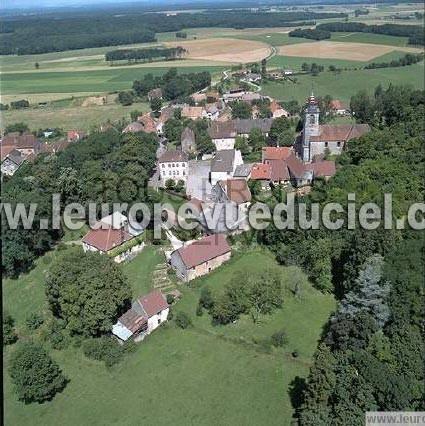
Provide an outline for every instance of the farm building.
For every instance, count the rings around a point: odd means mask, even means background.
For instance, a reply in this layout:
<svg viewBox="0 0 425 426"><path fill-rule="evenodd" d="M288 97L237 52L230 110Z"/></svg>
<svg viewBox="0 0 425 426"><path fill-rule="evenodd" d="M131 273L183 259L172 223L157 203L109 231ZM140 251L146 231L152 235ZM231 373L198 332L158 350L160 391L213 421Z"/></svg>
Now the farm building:
<svg viewBox="0 0 425 426"><path fill-rule="evenodd" d="M129 221L127 217L118 212L114 213L101 219L82 239L83 249L86 252L91 251L109 255L113 258L115 262L120 263L132 257L143 249L144 243L140 237L143 232L137 222Z"/></svg>
<svg viewBox="0 0 425 426"><path fill-rule="evenodd" d="M159 290L155 290L150 293L140 297L133 302L131 308L120 317L118 319L117 323L112 326L112 333L122 341L126 341L132 337L137 341L142 340L154 330L159 327L159 325L167 320L169 312L169 306L165 298Z"/></svg>
<svg viewBox="0 0 425 426"><path fill-rule="evenodd" d="M230 259L231 253L231 249L224 235L218 234L205 237L196 241L189 245L182 247L171 254L170 261L171 267L175 270L178 277L182 280L186 282L198 277L203 276L221 265L226 261Z"/></svg>
<svg viewBox="0 0 425 426"><path fill-rule="evenodd" d="M15 149L25 155L29 155L32 154L37 155L40 151L41 147L41 143L33 134L29 132L25 132L21 134L18 132L13 132L5 135L1 140L1 148L10 150Z"/></svg>

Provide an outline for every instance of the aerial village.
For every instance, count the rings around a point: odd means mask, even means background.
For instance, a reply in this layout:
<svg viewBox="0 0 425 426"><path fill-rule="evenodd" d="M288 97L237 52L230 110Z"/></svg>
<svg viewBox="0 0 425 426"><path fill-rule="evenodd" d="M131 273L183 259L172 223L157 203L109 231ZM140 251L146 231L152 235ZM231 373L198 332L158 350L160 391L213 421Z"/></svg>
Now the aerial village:
<svg viewBox="0 0 425 426"><path fill-rule="evenodd" d="M319 124L321 111L313 93L307 98L303 113L303 128L294 136L292 144L268 146L270 133L275 122L294 117L273 99L243 88L234 88L220 94L212 88L193 94L191 104L168 104L161 109L158 117L146 112L124 127L123 133L153 133L158 135L156 171L149 181L150 188L157 191L180 189L192 207L200 230L199 236L189 241L181 241L169 228L165 231L171 247L163 250L167 266L182 284L211 272L231 258L231 247L227 240L228 235L249 230L248 213L252 198L252 184L265 193L278 187L301 196L308 193L317 180L328 180L336 173L335 156L341 154L347 141L367 133L370 129L367 124ZM113 212L111 215L101 218L96 229L90 229L81 242L84 251L94 251L109 255L117 263L131 261L144 247L143 229L120 212ZM166 296L158 289L133 301L131 308L118 319L111 331L122 343L131 338L140 341L168 319L169 309ZM84 139L88 133L69 129L66 140L47 143L28 132L6 134L1 140L1 174L12 176L25 161L30 161L40 153L61 151L68 145ZM167 121L177 116L182 119L201 120L207 123L207 131L215 152L199 155L195 132L189 127L183 128L178 144L170 144L164 131ZM254 129L265 139L266 145L261 147L261 161L245 161L247 152L242 153L239 144L248 140ZM224 204L234 220L230 227L228 217L220 217L214 228L208 226L206 216L219 203ZM232 118L232 106L243 103L249 105L251 118ZM351 114L337 99L331 102L332 114L345 116ZM260 75L247 73L240 76L241 81L254 84L260 79ZM149 92L149 100L163 97L159 87ZM258 105L265 105L268 110L267 119L260 113ZM174 289L172 297L179 298L181 293ZM109 123L100 129L111 127Z"/></svg>

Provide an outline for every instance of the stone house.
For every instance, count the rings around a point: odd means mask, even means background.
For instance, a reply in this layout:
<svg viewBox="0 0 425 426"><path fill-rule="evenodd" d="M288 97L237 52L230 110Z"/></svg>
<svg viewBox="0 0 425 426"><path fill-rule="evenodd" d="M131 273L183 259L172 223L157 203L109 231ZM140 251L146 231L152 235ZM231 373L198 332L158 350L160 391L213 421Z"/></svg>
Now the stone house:
<svg viewBox="0 0 425 426"><path fill-rule="evenodd" d="M136 341L144 340L143 339L167 320L169 312L169 306L163 294L159 290L155 290L150 293L139 298L132 302L131 308L122 315L112 327L112 333L123 342L127 341L131 337Z"/></svg>
<svg viewBox="0 0 425 426"><path fill-rule="evenodd" d="M187 282L193 279L204 275L215 269L231 258L231 248L227 242L226 237L220 234L216 234L205 237L181 248L172 252L170 259L170 265L176 272L177 277L183 281Z"/></svg>
<svg viewBox="0 0 425 426"><path fill-rule="evenodd" d="M1 172L3 175L12 176L19 168L26 158L26 156L19 151L13 148L10 152L3 156L3 148L2 153Z"/></svg>

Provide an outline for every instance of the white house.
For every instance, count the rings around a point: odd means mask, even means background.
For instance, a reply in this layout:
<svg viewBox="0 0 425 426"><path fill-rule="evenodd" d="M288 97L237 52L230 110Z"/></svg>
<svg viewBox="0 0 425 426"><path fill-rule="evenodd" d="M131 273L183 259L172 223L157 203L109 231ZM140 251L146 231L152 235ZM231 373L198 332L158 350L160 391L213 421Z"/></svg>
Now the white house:
<svg viewBox="0 0 425 426"><path fill-rule="evenodd" d="M169 306L165 298L159 290L155 290L150 293L139 298L133 301L131 308L120 317L118 319L117 323L112 326L112 333L122 341L126 341L132 337L137 341L143 340L145 336L150 334L154 330L159 327L159 325L167 320L169 312Z"/></svg>
<svg viewBox="0 0 425 426"><path fill-rule="evenodd" d="M211 138L212 142L215 146L217 151L221 150L225 150L234 149L235 142L237 134L235 126L233 121L229 120L224 122L212 122L208 130L209 135Z"/></svg>
<svg viewBox="0 0 425 426"><path fill-rule="evenodd" d="M188 157L184 152L176 150L171 151L167 151L162 154L158 161L158 168L162 184L164 185L167 180L171 179L178 183L179 179L186 183L189 168Z"/></svg>
<svg viewBox="0 0 425 426"><path fill-rule="evenodd" d="M239 150L231 149L226 150L222 150L218 151L215 156L211 161L210 181L213 186L219 181L228 179L233 177L237 167L243 163L241 152Z"/></svg>

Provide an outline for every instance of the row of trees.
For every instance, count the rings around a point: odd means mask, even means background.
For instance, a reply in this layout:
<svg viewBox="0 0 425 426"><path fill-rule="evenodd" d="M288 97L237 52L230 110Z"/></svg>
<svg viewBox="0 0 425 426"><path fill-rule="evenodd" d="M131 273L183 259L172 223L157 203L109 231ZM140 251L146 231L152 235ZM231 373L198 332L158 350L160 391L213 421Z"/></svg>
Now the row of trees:
<svg viewBox="0 0 425 426"><path fill-rule="evenodd" d="M419 26L391 24L375 25L368 25L363 23L351 22L329 22L317 26L317 29L322 31L337 32L360 32L382 34L409 38L409 44L418 45L424 45L425 41L425 37L424 28Z"/></svg>
<svg viewBox="0 0 425 426"><path fill-rule="evenodd" d="M205 71L198 73L178 74L177 69L175 68L170 68L166 73L161 76L153 76L153 74L146 74L142 80L135 80L133 84L133 89L136 95L141 97L146 96L150 90L161 87L163 96L166 100L175 100L180 99L200 90L203 89L211 84L211 75L209 72Z"/></svg>
<svg viewBox="0 0 425 426"><path fill-rule="evenodd" d="M348 15L340 13L319 13L310 11L284 12L274 13L242 11L235 13L231 11L188 13L182 13L166 16L162 14L151 13L147 14L133 9L128 12L113 16L100 12L94 12L85 15L69 13L55 16L55 25L52 25L51 16L25 16L5 18L2 27L2 36L0 42L0 54L32 54L91 47L112 46L156 41L155 33L162 32L179 32L186 28L215 27L240 28L312 25L316 19L343 18Z"/></svg>
<svg viewBox="0 0 425 426"><path fill-rule="evenodd" d="M137 63L140 59L142 62L162 59L171 60L180 59L187 51L182 46L178 46L174 48L157 48L135 49L120 49L108 52L105 55L105 60L113 64L114 61L126 60L130 62L132 60Z"/></svg>
<svg viewBox="0 0 425 426"><path fill-rule="evenodd" d="M424 54L413 54L409 53L398 59L395 59L389 62L385 62L377 63L374 62L369 64L364 67L366 69L384 68L393 67L400 67L414 64L424 60Z"/></svg>

